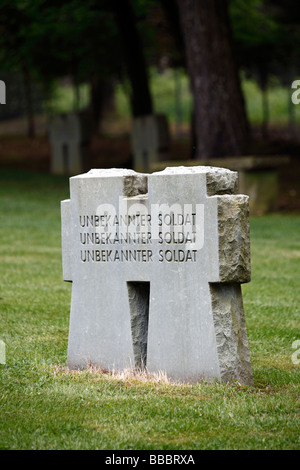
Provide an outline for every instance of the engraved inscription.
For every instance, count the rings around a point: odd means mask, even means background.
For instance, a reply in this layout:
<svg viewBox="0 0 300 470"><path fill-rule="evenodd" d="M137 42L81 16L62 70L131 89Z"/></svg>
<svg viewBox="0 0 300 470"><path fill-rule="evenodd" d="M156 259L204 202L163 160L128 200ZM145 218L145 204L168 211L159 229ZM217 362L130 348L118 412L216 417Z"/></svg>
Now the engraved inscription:
<svg viewBox="0 0 300 470"><path fill-rule="evenodd" d="M185 204L182 208L179 204L169 207L165 205L160 206L154 205L153 210L148 214L144 204L134 204L135 212L129 210L125 213L119 213L108 205L104 207L99 206L96 214L79 214L79 230L80 258L83 263L94 262L108 263L115 262L138 262L143 263L156 262L160 263L165 262L169 263L196 262L197 258L197 251L203 247L204 227L204 204Z"/></svg>

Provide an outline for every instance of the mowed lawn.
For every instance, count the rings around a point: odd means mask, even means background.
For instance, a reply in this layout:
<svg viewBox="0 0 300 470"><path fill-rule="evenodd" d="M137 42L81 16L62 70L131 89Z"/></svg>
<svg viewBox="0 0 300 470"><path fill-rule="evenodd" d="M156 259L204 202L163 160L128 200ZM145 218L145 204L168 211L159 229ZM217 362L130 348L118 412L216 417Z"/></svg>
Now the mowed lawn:
<svg viewBox="0 0 300 470"><path fill-rule="evenodd" d="M0 449L181 449L299 449L300 335L299 327L300 283L300 216L277 214L251 218L252 282L243 286L244 303L255 387L201 383L194 385L171 384L162 377L148 379L131 376L115 376L90 369L86 371L68 371L66 365L71 284L62 281L60 227L60 201L69 197L68 178L10 170L0 170L0 338L6 345L6 364L0 364L0 408L1 412Z"/></svg>

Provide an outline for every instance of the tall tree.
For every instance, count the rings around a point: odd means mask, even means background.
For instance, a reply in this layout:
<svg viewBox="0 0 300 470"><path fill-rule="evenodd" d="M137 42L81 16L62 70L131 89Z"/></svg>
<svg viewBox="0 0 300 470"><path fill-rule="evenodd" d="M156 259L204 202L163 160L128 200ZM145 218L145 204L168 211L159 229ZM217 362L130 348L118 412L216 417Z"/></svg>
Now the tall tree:
<svg viewBox="0 0 300 470"><path fill-rule="evenodd" d="M281 33L275 49L277 58L278 66L276 71L280 78L282 83L286 88L287 92L289 119L289 129L291 139L297 139L295 116L295 107L292 102L291 97L291 84L300 74L300 69L299 65L300 61L300 7L299 0L272 0L266 0L266 3L272 11L274 19L279 25Z"/></svg>
<svg viewBox="0 0 300 470"><path fill-rule="evenodd" d="M195 123L195 129L197 140L197 145L195 157L199 159L228 156L236 156L246 154L249 137L249 127L246 114L243 94L241 89L237 66L234 56L231 29L228 12L228 0L177 0L185 44L187 67L190 78L194 101Z"/></svg>
<svg viewBox="0 0 300 470"><path fill-rule="evenodd" d="M230 5L230 15L232 23L237 55L239 64L246 71L249 76L253 76L257 81L262 93L262 120L261 131L264 138L268 138L269 116L270 118L268 93L270 76L274 74L274 66L278 60L282 50L282 42L284 38L284 33L278 22L274 16L274 7L267 4L266 0L249 0L246 2L243 0L231 0Z"/></svg>
<svg viewBox="0 0 300 470"><path fill-rule="evenodd" d="M136 117L151 114L153 110L153 106L149 84L147 70L140 37L137 27L133 9L130 0L121 0L123 1L113 0L112 5L119 30L126 62L127 70L131 86L131 100L132 114Z"/></svg>
<svg viewBox="0 0 300 470"><path fill-rule="evenodd" d="M23 76L24 91L28 128L27 133L29 137L35 137L35 127L33 106L32 97L32 81L34 70L32 58L32 49L29 34L25 34L29 32L30 20L29 7L27 10L18 4L17 0L9 2L4 0L0 6L0 60L2 68L19 72Z"/></svg>

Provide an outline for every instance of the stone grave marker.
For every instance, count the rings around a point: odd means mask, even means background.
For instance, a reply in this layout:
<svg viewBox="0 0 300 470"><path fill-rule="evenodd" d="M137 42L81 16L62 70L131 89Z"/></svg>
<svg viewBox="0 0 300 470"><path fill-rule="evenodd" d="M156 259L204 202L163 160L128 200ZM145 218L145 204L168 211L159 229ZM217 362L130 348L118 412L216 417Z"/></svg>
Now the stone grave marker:
<svg viewBox="0 0 300 470"><path fill-rule="evenodd" d="M51 119L49 133L51 152L51 172L55 174L60 174L75 175L84 171L84 158L90 138L90 128L88 119L86 113L72 113L68 114L60 114L55 116Z"/></svg>
<svg viewBox="0 0 300 470"><path fill-rule="evenodd" d="M168 153L170 146L170 137L168 123L165 115L158 114L156 115L149 115L135 118L133 121L132 128L131 140L134 164L134 169L139 172L145 172L149 171L151 166L161 160L167 158Z"/></svg>
<svg viewBox="0 0 300 470"><path fill-rule="evenodd" d="M83 368L91 364L110 370L122 370L128 368L145 368L150 372L164 371L170 379L185 382L196 382L201 380L238 381L245 384L253 384L241 289L241 283L250 281L249 213L248 196L237 194L237 173L226 169L210 167L176 167L152 174L143 174L123 169L92 170L87 173L70 178L70 199L61 202L62 227L63 279L73 283L72 292L67 365L71 368Z"/></svg>

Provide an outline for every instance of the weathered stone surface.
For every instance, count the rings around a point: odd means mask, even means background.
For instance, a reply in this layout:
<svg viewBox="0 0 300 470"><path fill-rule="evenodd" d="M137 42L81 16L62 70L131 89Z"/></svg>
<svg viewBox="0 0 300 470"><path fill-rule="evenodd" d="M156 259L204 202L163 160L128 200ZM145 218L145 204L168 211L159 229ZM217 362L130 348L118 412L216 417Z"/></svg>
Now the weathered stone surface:
<svg viewBox="0 0 300 470"><path fill-rule="evenodd" d="M249 210L248 196L240 195L225 195L218 198L218 222L219 244L219 260L220 278L221 282L235 282L240 283L249 282L251 279L250 254Z"/></svg>
<svg viewBox="0 0 300 470"><path fill-rule="evenodd" d="M238 381L249 385L253 385L252 372L244 314L241 288L239 284L234 283L232 284L210 284L210 288L212 303L212 307L220 371L221 381Z"/></svg>
<svg viewBox="0 0 300 470"><path fill-rule="evenodd" d="M147 193L148 191L148 181L147 176L135 174L136 175L124 176L124 196L128 197L132 197Z"/></svg>
<svg viewBox="0 0 300 470"><path fill-rule="evenodd" d="M131 319L131 327L135 367L139 369L143 369L146 367L147 353L148 326L149 318L149 302L150 282L127 282Z"/></svg>
<svg viewBox="0 0 300 470"><path fill-rule="evenodd" d="M170 379L194 383L200 380L238 380L247 384L253 384L247 341L240 285L250 279L248 209L248 197L236 194L236 173L219 168L199 167L176 167L148 175L120 169L94 170L70 179L70 200L62 202L63 271L65 280L73 281L68 352L68 367L84 367L91 362L106 369L122 370L127 367L145 367L151 372L164 371Z"/></svg>
<svg viewBox="0 0 300 470"><path fill-rule="evenodd" d="M238 176L237 172L235 172L228 170L211 167L207 167L210 169L207 173L207 195L209 196L227 194L236 194L238 191Z"/></svg>

